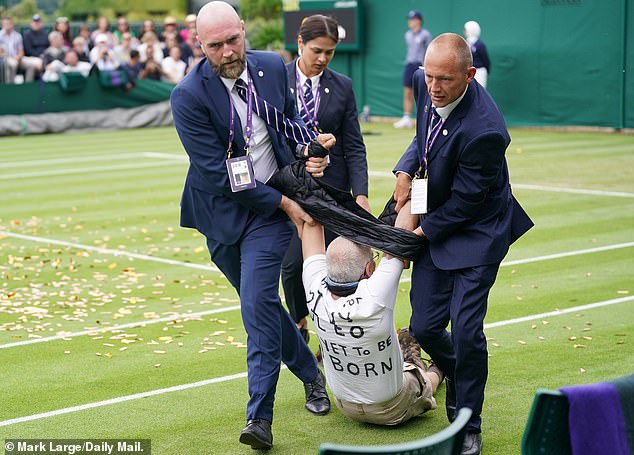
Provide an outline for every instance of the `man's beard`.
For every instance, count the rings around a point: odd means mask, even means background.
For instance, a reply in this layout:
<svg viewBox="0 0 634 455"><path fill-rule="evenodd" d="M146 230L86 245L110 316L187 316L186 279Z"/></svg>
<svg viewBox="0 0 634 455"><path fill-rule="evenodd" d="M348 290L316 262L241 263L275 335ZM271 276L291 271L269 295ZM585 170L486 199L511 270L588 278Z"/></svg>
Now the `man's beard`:
<svg viewBox="0 0 634 455"><path fill-rule="evenodd" d="M231 79L237 79L243 72L246 66L246 57L244 53L241 57L240 55L237 60L229 64L225 63L216 64L212 63L210 59L208 60L214 72L220 77Z"/></svg>

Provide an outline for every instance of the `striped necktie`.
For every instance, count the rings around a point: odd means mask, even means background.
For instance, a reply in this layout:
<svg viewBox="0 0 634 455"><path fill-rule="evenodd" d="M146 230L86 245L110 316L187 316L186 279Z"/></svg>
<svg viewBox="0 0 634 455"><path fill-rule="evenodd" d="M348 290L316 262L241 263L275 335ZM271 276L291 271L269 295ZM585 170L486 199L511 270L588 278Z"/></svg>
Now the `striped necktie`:
<svg viewBox="0 0 634 455"><path fill-rule="evenodd" d="M255 102L253 109L256 114L270 126L298 144L307 144L316 138L317 134L304 126L289 118L264 99L253 93L253 98ZM247 99L247 85L245 81L239 78L235 83L235 87L238 94L243 101L248 104Z"/></svg>
<svg viewBox="0 0 634 455"><path fill-rule="evenodd" d="M433 131L435 130L441 118L437 111L435 107L432 107L432 115L430 127L430 130Z"/></svg>
<svg viewBox="0 0 634 455"><path fill-rule="evenodd" d="M306 79L304 86L304 94L303 92L304 103L301 104L301 108L300 113L302 118L307 126L312 126L312 119L316 116L314 115L315 105L315 101L312 92L312 84L311 79Z"/></svg>

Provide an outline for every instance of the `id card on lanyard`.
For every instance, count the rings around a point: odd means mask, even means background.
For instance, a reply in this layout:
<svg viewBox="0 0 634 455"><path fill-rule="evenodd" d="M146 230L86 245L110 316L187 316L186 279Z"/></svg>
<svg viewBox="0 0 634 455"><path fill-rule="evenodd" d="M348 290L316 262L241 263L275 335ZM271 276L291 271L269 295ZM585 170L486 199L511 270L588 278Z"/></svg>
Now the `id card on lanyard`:
<svg viewBox="0 0 634 455"><path fill-rule="evenodd" d="M253 163L249 151L253 127L252 111L253 101L252 82L249 74L247 70L247 109L245 151L245 155L232 158L230 154L234 153L232 149L235 136L235 119L236 113L231 94L229 92L230 110L229 141L227 151L227 156L226 165L230 184L232 192L237 192L257 187L253 167Z"/></svg>
<svg viewBox="0 0 634 455"><path fill-rule="evenodd" d="M411 214L426 214L428 211L428 165L427 161L428 153L431 149L445 121L441 118L433 129L431 127L431 119L428 121L429 125L427 134L427 138L423 152L423 161L412 182L411 187Z"/></svg>

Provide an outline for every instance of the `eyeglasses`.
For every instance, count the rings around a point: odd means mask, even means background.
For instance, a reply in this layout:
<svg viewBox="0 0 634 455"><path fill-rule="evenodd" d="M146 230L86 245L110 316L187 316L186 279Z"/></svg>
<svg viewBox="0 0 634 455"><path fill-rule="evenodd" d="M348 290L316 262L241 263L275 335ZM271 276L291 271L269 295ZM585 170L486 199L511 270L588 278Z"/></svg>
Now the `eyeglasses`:
<svg viewBox="0 0 634 455"><path fill-rule="evenodd" d="M376 263L379 260L380 256L380 252L378 251L374 251L371 260Z"/></svg>

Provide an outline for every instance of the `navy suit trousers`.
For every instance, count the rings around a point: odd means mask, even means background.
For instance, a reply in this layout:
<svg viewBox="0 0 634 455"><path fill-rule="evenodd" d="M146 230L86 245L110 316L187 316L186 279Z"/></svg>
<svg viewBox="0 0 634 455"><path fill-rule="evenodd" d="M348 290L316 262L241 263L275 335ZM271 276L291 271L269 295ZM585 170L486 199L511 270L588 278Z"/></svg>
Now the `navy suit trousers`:
<svg viewBox="0 0 634 455"><path fill-rule="evenodd" d="M213 261L227 277L240 296L242 320L248 336L247 343L248 386L250 399L247 405L247 420L259 418L272 422L274 397L282 360L302 382L310 382L316 378L318 370L315 358L305 343L292 319L282 306L278 291L281 263L294 228L286 216L279 211L270 218L261 217L251 212L244 232L236 244L225 245L208 238L207 243Z"/></svg>
<svg viewBox="0 0 634 455"><path fill-rule="evenodd" d="M489 292L494 283L500 264L487 265L449 271L439 269L433 264L428 248L425 249L419 260L414 263L410 296L412 311L410 330L425 351L446 375L454 380L456 388L457 408L467 407L472 409L473 414L466 431L477 433L481 431L481 414L488 371L488 355L483 326ZM451 320L451 333L446 329Z"/></svg>

